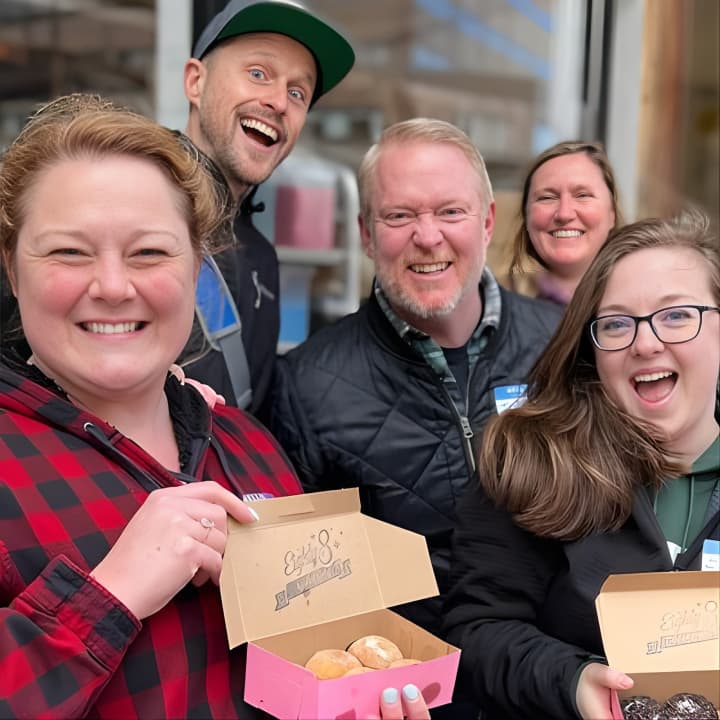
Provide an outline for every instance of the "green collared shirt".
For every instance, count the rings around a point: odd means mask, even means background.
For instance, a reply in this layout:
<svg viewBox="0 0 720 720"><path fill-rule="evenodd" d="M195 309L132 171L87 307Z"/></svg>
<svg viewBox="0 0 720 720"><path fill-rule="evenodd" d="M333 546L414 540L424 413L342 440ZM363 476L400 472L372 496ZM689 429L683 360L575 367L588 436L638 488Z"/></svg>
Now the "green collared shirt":
<svg viewBox="0 0 720 720"><path fill-rule="evenodd" d="M467 411L466 404L467 388L459 388L446 359L442 348L429 336L399 317L392 309L380 285L376 282L374 289L376 298L385 315L401 339L422 356L439 377L461 415L465 415ZM501 295L499 286L491 271L486 267L483 271L479 288L483 298L483 313L480 321L466 345L468 360L468 379L471 376L480 354L486 346L490 337L499 325L501 313Z"/></svg>

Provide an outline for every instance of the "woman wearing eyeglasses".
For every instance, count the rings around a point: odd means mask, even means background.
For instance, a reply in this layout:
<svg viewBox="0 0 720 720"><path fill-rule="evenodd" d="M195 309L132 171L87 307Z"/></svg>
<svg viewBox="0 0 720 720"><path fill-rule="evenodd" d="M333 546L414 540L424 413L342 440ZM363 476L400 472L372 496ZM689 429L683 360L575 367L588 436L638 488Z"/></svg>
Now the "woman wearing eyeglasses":
<svg viewBox="0 0 720 720"><path fill-rule="evenodd" d="M446 619L449 641L462 647L461 676L480 698L484 720L583 718L597 720L611 718L611 692L632 687L632 678L605 663L594 603L603 581L612 573L699 569L704 539L718 537L720 458L717 391L720 372L720 261L717 238L710 234L706 220L695 215L669 221L647 220L623 227L611 236L582 279L556 333L531 374L527 404L501 414L486 430L479 464L480 486L464 499L454 545L453 589L449 596Z"/></svg>

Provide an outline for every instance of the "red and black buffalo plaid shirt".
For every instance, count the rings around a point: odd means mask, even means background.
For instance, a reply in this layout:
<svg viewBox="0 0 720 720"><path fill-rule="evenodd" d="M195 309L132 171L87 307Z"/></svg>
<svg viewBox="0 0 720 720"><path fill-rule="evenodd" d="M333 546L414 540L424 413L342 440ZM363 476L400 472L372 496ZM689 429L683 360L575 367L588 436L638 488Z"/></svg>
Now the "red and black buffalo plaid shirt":
<svg viewBox="0 0 720 720"><path fill-rule="evenodd" d="M194 480L215 480L239 494L260 493L278 496L302 492L292 469L271 435L251 417L233 408L220 407L211 414L197 392L169 378L166 388L184 464L182 476L174 476L130 440L99 419L73 406L61 393L0 364L0 718L167 718L257 718L263 715L243 702L245 647L229 651L218 590L211 582L198 589L188 584L164 609L140 623L118 600L87 576L108 551L151 490Z"/></svg>

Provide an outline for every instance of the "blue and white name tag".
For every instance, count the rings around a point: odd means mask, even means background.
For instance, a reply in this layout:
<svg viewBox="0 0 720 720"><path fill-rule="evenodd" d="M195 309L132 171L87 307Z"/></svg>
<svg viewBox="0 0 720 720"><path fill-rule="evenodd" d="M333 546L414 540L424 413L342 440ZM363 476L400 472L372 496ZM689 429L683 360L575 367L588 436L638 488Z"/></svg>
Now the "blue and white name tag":
<svg viewBox="0 0 720 720"><path fill-rule="evenodd" d="M256 493L249 493L243 494L242 499L245 502L250 502L271 499L275 497L272 493L264 493L258 492Z"/></svg>
<svg viewBox="0 0 720 720"><path fill-rule="evenodd" d="M510 408L520 407L527 399L527 384L517 384L515 385L500 386L493 389L496 409L499 414Z"/></svg>
<svg viewBox="0 0 720 720"><path fill-rule="evenodd" d="M716 540L706 539L703 544L701 567L701 570L716 571L720 570L720 541Z"/></svg>

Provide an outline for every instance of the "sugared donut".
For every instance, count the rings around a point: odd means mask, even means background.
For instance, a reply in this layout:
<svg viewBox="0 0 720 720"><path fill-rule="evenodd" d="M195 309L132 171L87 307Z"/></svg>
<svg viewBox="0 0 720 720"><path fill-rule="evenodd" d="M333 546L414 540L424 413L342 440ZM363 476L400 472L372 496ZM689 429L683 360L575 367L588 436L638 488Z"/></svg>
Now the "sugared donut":
<svg viewBox="0 0 720 720"><path fill-rule="evenodd" d="M368 635L357 640L348 647L348 652L355 656L362 664L368 667L376 669L384 669L389 667L392 662L402 659L403 655L397 646L391 641L379 635Z"/></svg>
<svg viewBox="0 0 720 720"><path fill-rule="evenodd" d="M357 658L348 652L336 649L325 649L315 652L309 660L305 663L305 668L311 671L320 679L334 679L342 676L352 669L360 667L361 663Z"/></svg>

